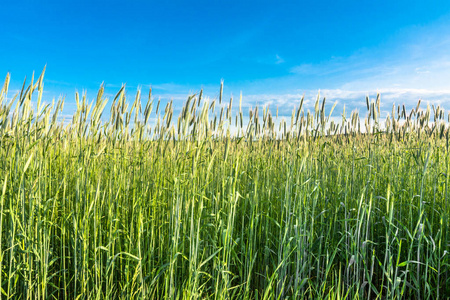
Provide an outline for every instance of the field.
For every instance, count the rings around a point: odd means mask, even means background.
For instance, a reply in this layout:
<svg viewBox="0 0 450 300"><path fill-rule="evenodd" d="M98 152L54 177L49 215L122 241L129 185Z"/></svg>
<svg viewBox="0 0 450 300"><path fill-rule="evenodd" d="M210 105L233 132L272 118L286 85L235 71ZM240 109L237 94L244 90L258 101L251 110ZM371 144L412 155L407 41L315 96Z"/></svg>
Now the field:
<svg viewBox="0 0 450 300"><path fill-rule="evenodd" d="M218 99L210 100L199 94L189 96L179 114L175 115L173 101L164 107L150 95L128 96L123 87L107 105L102 86L93 102L76 94L77 110L71 120L61 121L62 100L49 105L42 104L43 74L15 96L8 94L9 74L0 94L0 235L1 299L398 299L446 299L450 298L449 223L449 122L442 108L420 103L410 110L396 105L388 117L381 119L380 98L362 100L360 110L342 114L342 120L337 123L325 109L325 99L318 98L312 113L305 109L301 99L289 118L281 118L275 108L259 107L244 113L240 101L224 101L221 87Z"/></svg>

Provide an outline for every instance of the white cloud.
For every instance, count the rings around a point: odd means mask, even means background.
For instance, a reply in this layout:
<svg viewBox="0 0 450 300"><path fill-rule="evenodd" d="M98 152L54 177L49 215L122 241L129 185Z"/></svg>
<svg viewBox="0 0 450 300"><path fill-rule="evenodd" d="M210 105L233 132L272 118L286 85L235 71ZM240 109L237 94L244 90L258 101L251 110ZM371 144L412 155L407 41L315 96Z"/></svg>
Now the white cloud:
<svg viewBox="0 0 450 300"><path fill-rule="evenodd" d="M365 113L366 107L365 97L368 96L371 100L375 100L378 92L380 93L381 101L381 107L386 112L390 112L393 104L400 105L404 104L409 109L416 107L418 100L422 100L422 107L425 107L427 103L444 106L442 108L450 111L450 89L446 90L411 89L401 88L389 88L372 91L356 90L328 89L320 90L320 102L326 97L326 110L329 111L336 101L338 103L332 115L341 115L345 103L347 113L355 109ZM246 109L253 108L257 105L260 107L269 106L273 114L278 106L281 115L289 116L294 108L298 108L301 99L304 94L305 98L303 107L306 112L308 110L313 111L315 102L319 91L315 90L307 90L302 94L257 94L244 96L243 100L246 104L242 106Z"/></svg>
<svg viewBox="0 0 450 300"><path fill-rule="evenodd" d="M415 70L417 74L429 74L430 72L430 71L424 68L417 67Z"/></svg>
<svg viewBox="0 0 450 300"><path fill-rule="evenodd" d="M376 47L360 49L345 57L333 57L327 60L316 62L304 62L290 69L291 77L284 80L303 82L322 88L330 88L339 94L343 91L348 91L353 94L357 91L362 91L366 93L373 93L377 91L384 91L387 98L402 97L410 98L427 97L436 101L439 95L447 100L447 90L450 80L450 25L446 22L438 22L421 28L416 26L402 31L393 36L382 45Z"/></svg>

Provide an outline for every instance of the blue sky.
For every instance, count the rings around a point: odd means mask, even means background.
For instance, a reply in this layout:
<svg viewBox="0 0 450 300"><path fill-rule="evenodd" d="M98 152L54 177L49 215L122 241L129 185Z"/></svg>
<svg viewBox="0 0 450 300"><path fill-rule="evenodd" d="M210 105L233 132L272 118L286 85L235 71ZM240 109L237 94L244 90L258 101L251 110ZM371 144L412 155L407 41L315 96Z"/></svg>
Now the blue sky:
<svg viewBox="0 0 450 300"><path fill-rule="evenodd" d="M24 1L20 2L4 1L0 5L0 71L2 78L9 71L12 76L11 90L17 89L25 77L47 65L45 80L45 96L49 98L66 95L66 102L73 103L75 90L86 92L92 100L100 83L105 82L109 94L114 94L124 82L131 93L141 86L145 92L151 84L156 96L181 99L203 87L206 94L212 97L217 96L221 78L225 83L225 95L238 95L242 91L246 105L270 103L290 107L304 94L313 100L319 89L331 102L338 101L339 105L364 106L364 96L380 92L385 103L416 103L419 98L440 103L450 102L450 1L216 1L204 1Z"/></svg>

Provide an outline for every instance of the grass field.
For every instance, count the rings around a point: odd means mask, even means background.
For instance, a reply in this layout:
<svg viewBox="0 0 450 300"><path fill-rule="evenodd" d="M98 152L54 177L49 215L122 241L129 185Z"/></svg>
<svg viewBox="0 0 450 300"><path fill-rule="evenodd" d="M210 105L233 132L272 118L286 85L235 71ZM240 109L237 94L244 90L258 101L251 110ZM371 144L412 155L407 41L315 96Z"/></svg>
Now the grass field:
<svg viewBox="0 0 450 300"><path fill-rule="evenodd" d="M359 113L343 114L340 122L332 121L325 109L325 99L318 99L311 114L302 107L302 99L286 121L264 107L255 108L244 116L240 103L223 102L221 87L218 99L211 101L199 94L190 96L177 116L171 101L164 108L148 94L141 107L141 94L128 98L123 87L107 105L101 88L92 103L77 95L77 109L69 123L63 123L57 115L63 110L63 100L46 106L42 102L43 74L15 96L7 94L9 74L0 95L0 199L1 299L397 299L446 299L450 298L449 223L449 124L442 108L419 104L411 110L395 106L387 119L380 120L380 100L362 99Z"/></svg>

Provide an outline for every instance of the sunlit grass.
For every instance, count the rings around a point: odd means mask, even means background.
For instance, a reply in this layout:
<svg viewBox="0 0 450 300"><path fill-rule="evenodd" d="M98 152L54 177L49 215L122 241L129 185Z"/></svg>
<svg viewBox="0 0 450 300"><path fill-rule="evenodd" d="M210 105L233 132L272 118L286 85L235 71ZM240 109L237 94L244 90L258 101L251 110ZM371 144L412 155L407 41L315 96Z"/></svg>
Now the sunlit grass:
<svg viewBox="0 0 450 300"><path fill-rule="evenodd" d="M204 99L201 94L189 96L179 115L175 117L172 101L163 108L149 96L143 107L140 92L128 103L124 87L113 98L109 115L102 114L107 102L101 87L93 103L76 94L77 110L69 124L62 123L57 115L63 110L64 101L45 106L42 98L42 75L12 99L7 98L9 74L0 95L1 236L0 241L1 299L10 299L249 299L446 299L450 296L448 187L449 181L448 123L442 108L429 106L406 111L405 107L395 107L386 120L380 120L380 99L362 101L361 109L368 112L364 119L356 111L341 122L330 121L331 112L325 113L325 100L318 98L313 112L304 112L302 99L288 121L281 121L266 108L253 108L245 125L240 103L238 111L222 101L223 85L217 102Z"/></svg>

